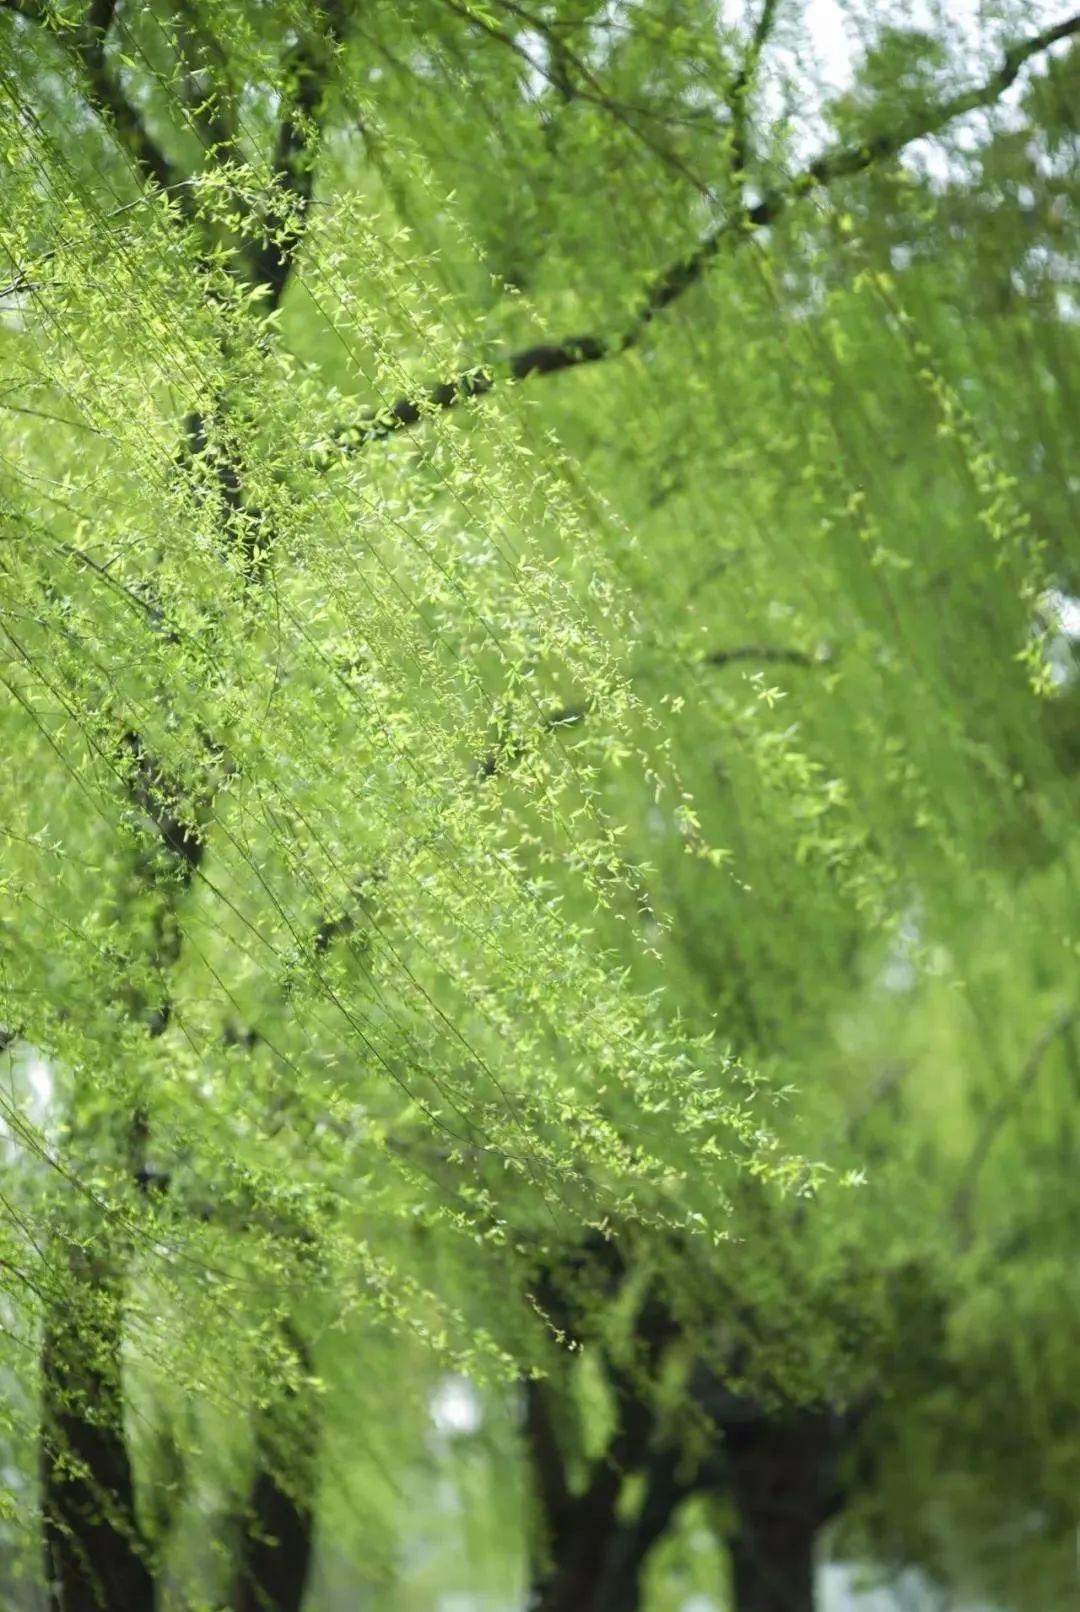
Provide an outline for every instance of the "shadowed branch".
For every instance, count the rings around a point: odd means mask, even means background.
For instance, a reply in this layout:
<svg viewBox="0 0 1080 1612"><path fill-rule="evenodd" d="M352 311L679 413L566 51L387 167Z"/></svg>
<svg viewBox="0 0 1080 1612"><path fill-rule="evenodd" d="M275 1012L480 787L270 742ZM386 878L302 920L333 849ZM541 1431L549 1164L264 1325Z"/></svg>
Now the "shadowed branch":
<svg viewBox="0 0 1080 1612"><path fill-rule="evenodd" d="M317 467L328 468L340 458L491 391L498 384L516 384L540 375L553 375L618 356L639 346L654 320L700 282L726 245L735 247L778 220L796 201L899 155L918 140L933 136L967 113L994 105L1015 81L1025 64L1061 41L1080 35L1080 13L1008 47L998 70L983 83L915 113L865 142L839 146L820 155L787 185L770 190L757 204L740 209L702 237L695 246L653 277L628 324L608 334L595 332L534 345L504 358L462 369L456 376L426 386L383 407L366 410L355 423L337 429L328 442L315 446L312 456Z"/></svg>

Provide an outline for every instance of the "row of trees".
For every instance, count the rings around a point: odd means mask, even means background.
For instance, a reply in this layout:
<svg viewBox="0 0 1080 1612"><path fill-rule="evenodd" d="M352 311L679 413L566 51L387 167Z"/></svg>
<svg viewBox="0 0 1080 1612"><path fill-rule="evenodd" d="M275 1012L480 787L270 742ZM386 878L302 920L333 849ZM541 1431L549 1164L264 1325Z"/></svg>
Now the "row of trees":
<svg viewBox="0 0 1080 1612"><path fill-rule="evenodd" d="M774 0L737 19L710 0L548 4L6 0L0 10L4 70L3 513L0 984L5 1162L0 1237L4 1396L0 1563L9 1604L67 1612L432 1606L451 1580L482 1604L555 1612L669 1612L706 1588L743 1612L811 1612L821 1547L1013 1608L1071 1606L1076 1594L1077 1034L1074 613L1078 18L1007 8L975 41L870 19L849 89L819 94L800 9Z"/></svg>

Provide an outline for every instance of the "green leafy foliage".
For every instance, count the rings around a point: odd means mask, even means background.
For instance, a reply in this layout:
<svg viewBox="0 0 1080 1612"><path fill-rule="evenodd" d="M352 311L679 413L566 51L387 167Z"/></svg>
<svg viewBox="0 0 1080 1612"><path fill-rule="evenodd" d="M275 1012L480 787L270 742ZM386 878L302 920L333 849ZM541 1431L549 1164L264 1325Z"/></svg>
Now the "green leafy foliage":
<svg viewBox="0 0 1080 1612"><path fill-rule="evenodd" d="M1009 17L965 66L949 34L875 26L852 83L797 126L771 114L798 18L768 3L747 24L709 5L270 4L20 2L0 11L4 114L0 611L0 1008L5 1176L0 1223L4 1456L16 1499L0 1516L10 1602L29 1605L43 1538L55 1612L184 1607L430 1607L441 1592L547 1612L669 1612L695 1593L770 1612L760 1474L779 1462L796 1496L795 1578L834 1517L837 1553L924 1572L953 1591L1047 1612L1074 1596L1076 1311L1075 607L1075 20Z"/></svg>

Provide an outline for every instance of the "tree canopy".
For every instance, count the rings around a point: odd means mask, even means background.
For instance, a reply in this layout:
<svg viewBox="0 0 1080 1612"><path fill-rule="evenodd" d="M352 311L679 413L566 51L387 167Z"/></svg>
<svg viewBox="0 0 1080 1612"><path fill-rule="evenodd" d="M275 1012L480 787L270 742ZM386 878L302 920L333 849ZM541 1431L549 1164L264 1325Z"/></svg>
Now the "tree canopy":
<svg viewBox="0 0 1080 1612"><path fill-rule="evenodd" d="M823 20L794 0L754 4L474 0L2 0L0 738L0 1327L0 1573L6 1605L60 1612L331 1612L354 1605L447 1612L811 1612L825 1556L1022 1612L1072 1607L1077 1591L1080 1017L1076 907L1080 578L1074 553L1080 20L1027 4L899 19L869 3L836 11L850 72L822 71Z"/></svg>

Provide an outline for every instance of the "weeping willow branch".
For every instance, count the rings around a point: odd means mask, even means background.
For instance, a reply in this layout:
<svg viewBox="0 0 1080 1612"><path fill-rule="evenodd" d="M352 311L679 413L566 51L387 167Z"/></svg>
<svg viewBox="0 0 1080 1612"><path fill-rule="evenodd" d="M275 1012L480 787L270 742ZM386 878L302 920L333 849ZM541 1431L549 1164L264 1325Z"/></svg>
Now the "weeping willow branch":
<svg viewBox="0 0 1080 1612"><path fill-rule="evenodd" d="M935 135L962 116L998 102L1028 62L1064 40L1080 35L1080 12L1008 48L999 69L979 85L910 115L893 128L861 143L835 147L819 156L787 185L770 190L760 201L726 219L650 281L629 324L607 335L597 332L536 344L500 360L466 367L453 377L425 386L383 407L363 412L358 422L338 428L327 443L316 445L311 455L317 467L328 468L339 459L470 400L484 396L500 384L515 384L543 375L548 376L620 356L641 344L654 320L700 283L726 246L735 247L778 220L795 202L895 157L917 141Z"/></svg>
<svg viewBox="0 0 1080 1612"><path fill-rule="evenodd" d="M175 43L178 59L183 67L183 99L191 118L198 129L210 155L216 160L243 164L243 155L239 144L235 110L231 95L222 93L220 84L210 93L203 93L198 80L204 64L212 59L219 80L227 80L227 56L210 30L203 28L197 5L191 0L178 0Z"/></svg>
<svg viewBox="0 0 1080 1612"><path fill-rule="evenodd" d="M67 1303L46 1315L40 1365L43 1405L40 1439L43 1532L51 1612L153 1612L157 1589L135 1513L132 1474L122 1415L123 1257L71 1266L79 1300L96 1319L89 1331ZM180 956L179 903L203 860L204 842L184 809L184 791L134 729L120 737L129 797L151 826L165 858L139 858L137 881L153 903L150 962L162 980L162 999L153 1008L139 992L130 992L130 1010L154 1039L165 1033L172 1015L167 975ZM299 44L288 67L292 83L272 157L275 189L261 244L253 247L252 282L265 286L271 309L280 302L301 240L312 189L318 113L324 103L328 79L326 39ZM252 1526L236 1591L237 1607L266 1606L279 1571L295 1592L288 1605L300 1608L312 1548L310 1512L286 1493L262 1448L251 1499ZM179 178L119 85L106 52L117 0L94 0L86 20L65 42L80 64L88 101L114 129L146 180L162 189L174 189ZM184 460L189 472L200 453L209 455L220 495L223 537L240 543L247 571L255 577L265 521L246 501L239 456L210 444L204 420L200 415L186 421ZM128 1119L129 1178L144 1192L168 1189L146 1166L149 1109L140 1101ZM40 22L44 15L37 5L7 6ZM273 1538L278 1537L284 1555L275 1560Z"/></svg>
<svg viewBox="0 0 1080 1612"><path fill-rule="evenodd" d="M270 204L260 224L253 216L247 220L249 281L265 288L265 311L275 310L283 296L303 234L314 185L315 164L343 17L340 0L330 0L319 14L325 27L306 32L285 59L283 109L272 153ZM126 94L109 60L108 46L117 11L117 0L93 0L85 20L76 28L57 30L56 36L80 68L86 100L114 133L144 179L156 188L173 196L188 222L194 219L190 177L183 175L152 136L140 112ZM42 0L0 0L0 8L47 28L50 16ZM218 161L236 156L235 135L213 114L210 120L213 139L212 154Z"/></svg>
<svg viewBox="0 0 1080 1612"><path fill-rule="evenodd" d="M514 32L501 30L479 7L454 0L443 0L449 9L467 23L513 52L531 72L539 74L565 101L580 100L596 106L620 124L668 169L702 195L712 198L712 189L692 171L678 153L640 124L646 121L662 121L661 116L645 106L631 106L611 96L595 76L584 59L570 50L566 42L548 21L507 0L499 0L500 8L526 24L529 29L542 37L551 53L552 65L548 66L534 57Z"/></svg>

